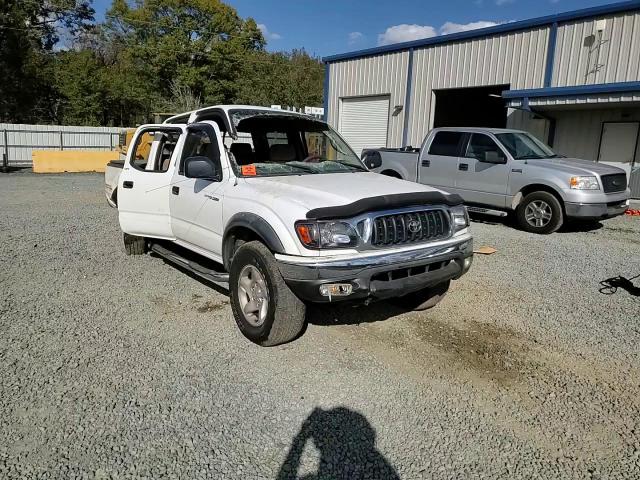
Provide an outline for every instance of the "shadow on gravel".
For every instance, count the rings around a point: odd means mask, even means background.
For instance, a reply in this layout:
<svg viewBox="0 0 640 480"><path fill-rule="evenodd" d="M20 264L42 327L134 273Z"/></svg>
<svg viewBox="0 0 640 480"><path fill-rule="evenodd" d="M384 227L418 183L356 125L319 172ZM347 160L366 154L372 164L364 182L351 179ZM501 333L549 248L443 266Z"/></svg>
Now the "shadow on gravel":
<svg viewBox="0 0 640 480"><path fill-rule="evenodd" d="M489 215L485 215L477 213L470 213L470 218L472 222L490 225L501 225L518 230L522 230L518 225L514 214L510 214L505 217L498 217ZM558 231L558 233L581 233L592 232L603 228L603 224L598 221L580 221L568 220Z"/></svg>
<svg viewBox="0 0 640 480"><path fill-rule="evenodd" d="M630 278L627 278L620 276L607 279L600 282L601 287L598 292L607 295L612 295L616 293L619 288L623 289L633 296L640 296L640 286L634 285L633 280L640 278L640 274Z"/></svg>
<svg viewBox="0 0 640 480"><path fill-rule="evenodd" d="M171 262L151 251L150 255L155 258L163 261L167 265L179 271L195 280L225 296L229 295L228 289L226 289L197 275L189 270L177 264Z"/></svg>
<svg viewBox="0 0 640 480"><path fill-rule="evenodd" d="M602 229L604 225L599 221L589 220L582 221L574 220L570 220L565 223L559 230L560 233L586 233L596 231Z"/></svg>
<svg viewBox="0 0 640 480"><path fill-rule="evenodd" d="M375 447L376 439L376 431L363 415L344 407L340 407L329 410L316 408L304 422L299 432L293 440L287 456L277 475L277 480L311 480L331 478L347 479L370 479L399 480L399 476L395 469ZM310 440L320 455L317 472L298 476L304 450Z"/></svg>
<svg viewBox="0 0 640 480"><path fill-rule="evenodd" d="M317 304L307 310L307 322L314 325L322 326L345 325L354 325L384 321L407 312L408 311L385 301L381 301L367 306L363 305L335 304Z"/></svg>

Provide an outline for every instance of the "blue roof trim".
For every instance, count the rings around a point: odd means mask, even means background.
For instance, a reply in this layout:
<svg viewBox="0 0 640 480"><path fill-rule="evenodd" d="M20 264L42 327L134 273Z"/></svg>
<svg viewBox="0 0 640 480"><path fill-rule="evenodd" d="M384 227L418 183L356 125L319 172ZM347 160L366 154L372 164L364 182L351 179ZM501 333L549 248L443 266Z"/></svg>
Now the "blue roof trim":
<svg viewBox="0 0 640 480"><path fill-rule="evenodd" d="M503 24L497 26L423 39L367 49L324 57L323 62L333 62L343 60L353 59L387 53L405 51L410 49L488 36L527 29L580 19L628 11L640 10L640 0L627 1L577 10L531 19Z"/></svg>
<svg viewBox="0 0 640 480"><path fill-rule="evenodd" d="M502 97L506 99L521 98L551 97L560 96L570 96L591 94L604 93L616 93L636 91L640 91L640 80L633 82L626 82L603 84L597 84L577 86L555 87L534 89L514 90L509 90L502 92Z"/></svg>

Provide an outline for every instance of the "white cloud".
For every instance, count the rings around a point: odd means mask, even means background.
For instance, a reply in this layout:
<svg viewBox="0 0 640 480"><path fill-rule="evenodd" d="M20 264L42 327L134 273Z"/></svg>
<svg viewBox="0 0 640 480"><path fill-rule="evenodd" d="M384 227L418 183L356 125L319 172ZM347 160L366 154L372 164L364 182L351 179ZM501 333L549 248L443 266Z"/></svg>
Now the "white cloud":
<svg viewBox="0 0 640 480"><path fill-rule="evenodd" d="M447 22L441 26L439 30L440 34L445 35L455 33L463 32L477 29L490 27L498 25L498 23L490 21L477 21L464 24L460 24L451 22Z"/></svg>
<svg viewBox="0 0 640 480"><path fill-rule="evenodd" d="M516 2L514 1L516 0L495 0L495 4L498 6L501 6Z"/></svg>
<svg viewBox="0 0 640 480"><path fill-rule="evenodd" d="M361 32L357 31L353 31L355 32L350 32L348 35L348 45L352 45L359 42L359 41L363 39L364 35Z"/></svg>
<svg viewBox="0 0 640 480"><path fill-rule="evenodd" d="M413 24L402 24L390 27L383 33L378 35L378 45L386 45L420 39L433 37L437 35L437 32L435 28L431 26L424 26Z"/></svg>
<svg viewBox="0 0 640 480"><path fill-rule="evenodd" d="M266 40L278 40L282 38L283 37L279 34L274 32L270 32L265 24L258 24L257 26L258 28L262 33Z"/></svg>

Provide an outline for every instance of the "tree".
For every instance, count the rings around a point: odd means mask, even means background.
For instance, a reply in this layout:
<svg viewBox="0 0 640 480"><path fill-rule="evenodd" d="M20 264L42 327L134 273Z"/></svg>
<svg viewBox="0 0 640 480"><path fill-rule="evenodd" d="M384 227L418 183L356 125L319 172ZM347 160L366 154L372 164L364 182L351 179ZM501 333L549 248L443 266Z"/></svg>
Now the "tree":
<svg viewBox="0 0 640 480"><path fill-rule="evenodd" d="M265 40L253 19L242 20L234 9L218 0L135 0L132 5L124 0L114 0L112 7L107 14L106 30L113 42L121 44L134 58L144 61L148 73L154 80L156 90L159 95L166 98L171 97L171 86L174 81L187 88L197 97L202 98L206 104L230 101L233 97L243 57L249 52L263 49Z"/></svg>
<svg viewBox="0 0 640 480"><path fill-rule="evenodd" d="M0 0L2 6L0 16L0 69L3 73L3 80L0 84L0 120L18 122L48 120L55 117L54 89L50 80L52 73L52 51L59 39L59 29L63 28L73 36L90 25L87 23L93 19L93 11L88 0Z"/></svg>

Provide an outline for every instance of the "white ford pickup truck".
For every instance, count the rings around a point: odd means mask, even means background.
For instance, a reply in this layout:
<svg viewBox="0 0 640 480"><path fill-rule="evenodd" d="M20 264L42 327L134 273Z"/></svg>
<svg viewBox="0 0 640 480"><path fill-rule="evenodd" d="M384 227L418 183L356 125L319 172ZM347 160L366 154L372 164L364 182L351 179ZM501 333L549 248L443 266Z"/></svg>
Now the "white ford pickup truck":
<svg viewBox="0 0 640 480"><path fill-rule="evenodd" d="M343 139L325 123L304 115L252 106L214 106L174 117L161 124L140 126L136 131L124 162L110 162L105 175L107 200L117 208L127 254L143 254L149 250L208 280L228 288L234 317L243 335L261 345L274 345L293 340L304 328L306 304L313 302L349 301L366 303L379 299L400 298L406 308L425 309L434 306L446 292L451 281L467 272L472 262L472 244L467 213L460 197L426 186L370 172Z"/></svg>

